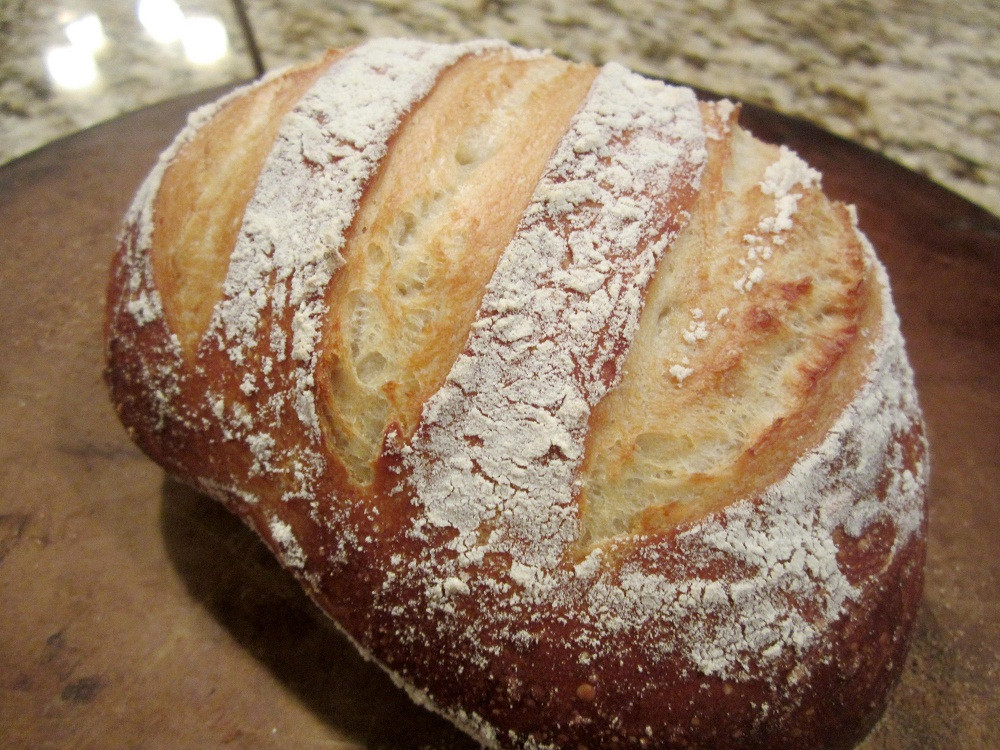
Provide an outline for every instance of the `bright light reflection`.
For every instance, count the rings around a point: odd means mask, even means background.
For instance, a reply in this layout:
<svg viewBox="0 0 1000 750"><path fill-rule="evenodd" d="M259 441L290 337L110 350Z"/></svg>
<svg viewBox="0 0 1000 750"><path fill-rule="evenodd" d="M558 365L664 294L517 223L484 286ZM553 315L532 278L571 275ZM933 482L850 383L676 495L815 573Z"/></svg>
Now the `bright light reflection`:
<svg viewBox="0 0 1000 750"><path fill-rule="evenodd" d="M99 51L106 45L107 41L100 18L93 12L66 24L64 28L67 37L73 46L94 53Z"/></svg>
<svg viewBox="0 0 1000 750"><path fill-rule="evenodd" d="M46 64L49 74L56 86L66 89L77 90L86 88L94 84L97 79L97 70L92 51L73 45L68 45L50 48L46 53Z"/></svg>
<svg viewBox="0 0 1000 750"><path fill-rule="evenodd" d="M185 21L183 13L175 0L139 0L137 7L137 14L140 22L149 34L158 42L164 44L172 43L181 37Z"/></svg>
<svg viewBox="0 0 1000 750"><path fill-rule="evenodd" d="M185 55L190 62L197 65L207 65L217 62L227 55L228 49L228 36L225 26L218 18L210 16L193 16L186 19L183 28L181 40Z"/></svg>

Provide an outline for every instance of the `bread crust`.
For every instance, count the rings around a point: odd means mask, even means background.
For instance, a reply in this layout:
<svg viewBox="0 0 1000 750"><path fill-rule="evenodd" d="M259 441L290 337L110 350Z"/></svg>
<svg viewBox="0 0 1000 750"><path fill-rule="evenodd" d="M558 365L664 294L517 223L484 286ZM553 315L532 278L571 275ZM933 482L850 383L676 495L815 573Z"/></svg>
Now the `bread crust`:
<svg viewBox="0 0 1000 750"><path fill-rule="evenodd" d="M812 172L785 152L741 142L734 108L695 103L692 95L615 69L543 72L550 59L494 44L447 46L377 41L261 82L196 115L136 196L109 276L106 379L119 417L139 446L171 474L218 499L250 525L354 643L421 703L447 717L485 745L499 747L851 748L877 720L904 661L922 587L928 459L923 425L884 271L847 208L826 201ZM572 118L545 164L521 222L499 243L488 283L472 286L476 318L453 323L464 348L439 356L437 383L383 416L369 476L352 471L349 440L331 428L330 413L345 396L334 376L345 360L343 296L347 265L372 258L356 218L378 189L383 160L421 105L433 113L442 77L483 63L511 70L503 96L540 96L547 75L575 76L590 86ZM700 468L676 483L695 499L631 505L602 526L591 470L607 452L600 429L648 435L631 393L650 391L642 378L659 368L666 387L656 401L683 423L691 404L749 403L764 382L768 351L797 340L771 382L782 397L711 472ZM275 140L254 190L241 189L225 215L242 216L242 228L213 251L229 265L217 289L186 303L170 272L162 227L192 208L171 196L208 179L215 156L207 154L190 175L169 172L188 159L208 127L221 142L234 107L258 114L298 80L309 82L301 98L287 97L288 114L268 110ZM725 258L715 238L690 253L692 288L670 291L714 302L712 327L690 322L686 365L657 349L655 300L689 246L737 205L783 259L747 266L732 280L701 257ZM342 204L308 230L274 216L273 204L299 184L267 176L301 169L307 186L334 184ZM352 142L337 133L335 107L363 96L374 80L387 87L371 99L384 110ZM797 253L815 252L814 265L829 270L829 293L794 265ZM552 236L573 250L544 264L530 238ZM731 181L753 173L752 159L780 166L742 190ZM283 267L283 243L301 237L309 247ZM764 252L734 228L733 253ZM567 188L589 180L605 192L567 198ZM584 228L603 256L593 261L579 243ZM317 204L297 197L286 211L318 214ZM621 293L597 311L592 301L612 286ZM175 312L192 304L212 310L210 317ZM324 128L323 149L308 139L312 127ZM622 205L643 208L622 225ZM520 406L533 408L531 420L513 420ZM608 177L611 165L629 172L628 180ZM604 474L628 471L628 456ZM578 320L581 335L555 324Z"/></svg>

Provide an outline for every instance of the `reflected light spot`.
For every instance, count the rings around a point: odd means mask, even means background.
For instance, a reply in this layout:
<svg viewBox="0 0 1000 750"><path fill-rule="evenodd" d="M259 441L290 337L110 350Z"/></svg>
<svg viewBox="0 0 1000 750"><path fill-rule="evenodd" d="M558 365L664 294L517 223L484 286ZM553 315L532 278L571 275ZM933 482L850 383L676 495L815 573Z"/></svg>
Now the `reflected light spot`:
<svg viewBox="0 0 1000 750"><path fill-rule="evenodd" d="M181 37L185 21L183 13L175 0L139 0L137 7L138 20L155 41L164 44L172 43Z"/></svg>
<svg viewBox="0 0 1000 750"><path fill-rule="evenodd" d="M50 77L57 87L65 89L77 90L86 88L94 84L97 79L97 70L92 51L73 45L51 47L46 53L46 64Z"/></svg>
<svg viewBox="0 0 1000 750"><path fill-rule="evenodd" d="M217 62L227 55L228 49L228 36L225 26L218 18L210 16L193 16L186 19L183 28L181 40L185 55L190 62L197 65L207 65Z"/></svg>
<svg viewBox="0 0 1000 750"><path fill-rule="evenodd" d="M89 13L65 25L64 29L67 37L73 46L95 53L103 49L107 42L103 27L99 17L94 13Z"/></svg>

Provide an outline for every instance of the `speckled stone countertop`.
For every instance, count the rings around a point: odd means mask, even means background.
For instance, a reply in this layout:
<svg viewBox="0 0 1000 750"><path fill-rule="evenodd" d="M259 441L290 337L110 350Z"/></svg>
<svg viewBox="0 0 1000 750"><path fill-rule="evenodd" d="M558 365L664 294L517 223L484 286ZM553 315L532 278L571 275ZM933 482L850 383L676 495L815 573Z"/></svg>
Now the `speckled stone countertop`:
<svg viewBox="0 0 1000 750"><path fill-rule="evenodd" d="M195 25L208 19L224 31L225 39L221 56L211 61L191 62L180 38L169 39L172 26L178 26L176 14L155 11L144 17L153 27L152 33L143 26L136 11L140 4L126 0L3 0L0 4L0 164L35 149L55 139L123 113L187 93L252 77L255 72L230 0L199 0L182 5L187 19L195 19ZM83 20L83 27L72 25Z"/></svg>
<svg viewBox="0 0 1000 750"><path fill-rule="evenodd" d="M247 79L259 71L310 58L326 47L351 44L372 36L417 36L447 41L488 35L598 63L616 59L637 70L757 103L807 120L871 148L931 178L1000 215L1000 13L995 0L870 0L805 2L729 0L592 0L588 2L505 0L172 0L10 0L0 5L0 164L82 127L181 93ZM92 13L100 20L107 42L91 56L97 73L94 81L74 89L56 82L46 57L52 49L70 47L67 25ZM212 18L225 30L224 53L211 60L192 61L185 38L156 41L179 12L185 20ZM156 20L151 31L140 23L136 10L145 4Z"/></svg>

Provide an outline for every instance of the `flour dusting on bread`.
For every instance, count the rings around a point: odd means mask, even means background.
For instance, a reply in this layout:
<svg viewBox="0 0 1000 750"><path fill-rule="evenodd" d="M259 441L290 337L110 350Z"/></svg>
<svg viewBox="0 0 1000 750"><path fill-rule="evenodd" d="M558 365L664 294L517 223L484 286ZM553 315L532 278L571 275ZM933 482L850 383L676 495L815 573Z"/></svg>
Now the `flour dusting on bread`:
<svg viewBox="0 0 1000 750"><path fill-rule="evenodd" d="M733 284L739 292L748 292L763 280L765 273L763 264L771 258L776 247L785 243L784 234L793 227L793 218L802 195L801 191L819 185L820 175L818 171L809 167L799 156L783 145L779 151L779 158L767 168L759 188L763 194L773 197L775 205L775 213L760 220L755 232L744 236L747 247L746 258L741 261L741 266L747 271Z"/></svg>
<svg viewBox="0 0 1000 750"><path fill-rule="evenodd" d="M266 80L196 114L141 187L126 220L109 296L107 377L119 414L141 446L173 472L224 502L248 521L364 655L380 664L414 698L490 747L841 746L872 723L899 668L918 601L928 463L920 413L885 273L849 211L822 197L818 174L790 150L764 147L738 129L732 103L699 104L692 91L643 78L613 64L576 78L580 97L551 117L547 145L510 221L491 277L454 291L479 301L457 327L467 338L432 354L446 360L412 430L388 412L374 417L376 456L349 456L329 423L337 351L324 349L353 313L398 315L370 301L335 308L330 292L347 279L352 252L383 252L382 237L350 245L383 168L419 108L466 57L517 61L487 88L462 79L451 90L476 90L507 108L495 122L469 117L469 132L420 158L447 160L449 186L405 197L427 209L379 231L405 245L422 239L421 216L440 223L472 204L451 200L469 186L453 174L479 166L497 181L493 202L518 178L488 165L481 127L533 128L515 116L524 99L544 113L563 68L530 65L542 56L493 41L451 45L381 39L325 59L287 108L244 211L234 247L215 248L229 260L220 294L195 345L170 320L177 296L156 281L157 225L171 207L163 176L225 105L261 91ZM424 107L430 128L453 108L481 105L474 98ZM406 263L386 274L410 300ZM389 392L405 385L372 376L365 383ZM386 363L358 349L379 375L394 371ZM665 420L679 424L675 433L649 427ZM389 264L361 269L376 278Z"/></svg>
<svg viewBox="0 0 1000 750"><path fill-rule="evenodd" d="M681 222L666 209L668 201L695 188L705 156L704 135L697 103L691 92L643 79L611 64L603 70L556 151L516 234L489 284L467 346L444 385L425 407L423 423L407 453L419 499L431 524L458 530L451 545L459 554L458 565L479 559L491 549L508 551L525 571L511 576L525 586L537 586L579 534L574 488L590 408L617 382L617 371L638 319L642 290ZM483 523L493 525L485 545L476 541Z"/></svg>
<svg viewBox="0 0 1000 750"><path fill-rule="evenodd" d="M355 49L336 61L318 80L285 119L246 212L223 288L224 296L212 326L234 364L239 365L249 350L261 345L260 331L266 310L271 322L264 355L280 362L289 357L303 364L294 368L292 382L285 384L299 419L315 440L320 436L314 393L314 376L327 287L333 274L343 265L341 250L364 190L386 152L388 141L404 115L429 92L441 72L462 57L506 48L500 43L472 43L450 46L395 40L380 40ZM291 310L290 325L285 319Z"/></svg>

